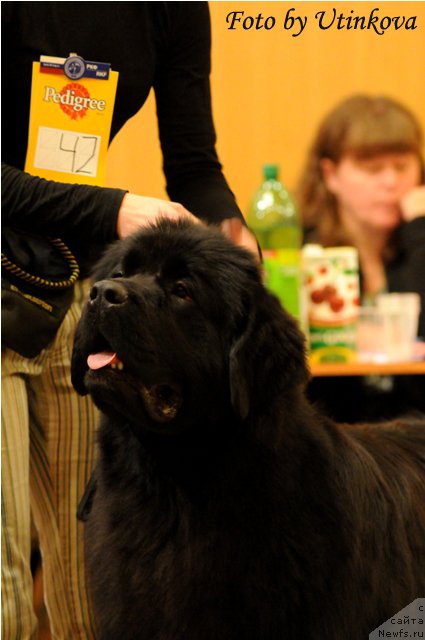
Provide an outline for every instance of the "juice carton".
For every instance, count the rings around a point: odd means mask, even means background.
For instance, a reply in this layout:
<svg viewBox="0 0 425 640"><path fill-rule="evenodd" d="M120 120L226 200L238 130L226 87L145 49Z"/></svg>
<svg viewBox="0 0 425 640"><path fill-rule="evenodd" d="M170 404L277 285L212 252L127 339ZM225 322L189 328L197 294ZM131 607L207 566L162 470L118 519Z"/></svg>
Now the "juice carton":
<svg viewBox="0 0 425 640"><path fill-rule="evenodd" d="M356 249L352 247L340 247L324 248L319 245L305 245L302 252L303 262L304 293L307 309L311 358L313 362L341 362L353 360L356 355L356 326L360 302L359 290L358 257Z"/></svg>

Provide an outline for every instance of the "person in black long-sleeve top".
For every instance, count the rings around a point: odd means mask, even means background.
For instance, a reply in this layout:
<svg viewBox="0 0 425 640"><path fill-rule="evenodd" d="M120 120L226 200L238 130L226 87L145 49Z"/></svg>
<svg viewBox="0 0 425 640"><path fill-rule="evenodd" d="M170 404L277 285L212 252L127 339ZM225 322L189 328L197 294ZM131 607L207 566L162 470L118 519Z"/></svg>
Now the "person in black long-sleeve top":
<svg viewBox="0 0 425 640"><path fill-rule="evenodd" d="M209 81L210 65L210 27L208 5L203 2L82 2L3 2L2 7L3 52L3 131L2 186L3 226L19 234L30 232L62 238L78 259L84 277L103 248L114 239L125 236L159 216L194 216L210 223L223 224L235 241L256 251L256 243L245 226L228 221L244 220L224 177L215 149L215 132L212 118ZM77 282L73 302L53 342L33 358L26 358L7 348L3 350L3 407L4 415L2 481L3 519L2 554L2 637L6 640L35 637L37 624L32 608L32 590L30 566L30 508L37 529L43 558L46 597L53 637L86 640L95 637L85 586L82 525L77 525L75 512L92 467L96 412L88 399L78 397L70 387L69 364L73 333L87 289L84 281ZM140 110L152 87L155 92L159 130L169 202L116 189L58 183L26 174L23 170L27 145L32 63L44 55L66 58L74 51L87 60L107 62L120 73L111 131L113 138L128 119ZM149 161L140 148L140 172Z"/></svg>
<svg viewBox="0 0 425 640"><path fill-rule="evenodd" d="M2 4L3 50L3 84L7 94L2 106L3 129L2 162L23 170L27 144L32 62L38 60L41 54L66 57L74 50L84 58L109 62L120 73L111 131L112 139L129 118L136 114L145 102L151 89L155 92L160 138L164 161L163 165L169 198L205 221L218 223L225 219L243 217L223 175L215 149L215 132L212 118L209 81L210 65L210 27L207 3L200 2L190 5L185 2L161 3L80 3L77 10L69 3L42 2L34 3L7 2ZM114 239L121 228L124 235L140 224L140 217L156 218L158 211L173 214L182 212L182 208L163 201L155 202L115 189L101 191L73 185L40 185L37 181L10 169L3 173L3 214L6 220L33 230L59 230L77 255L95 240L100 243ZM140 149L140 172L149 160Z"/></svg>
<svg viewBox="0 0 425 640"><path fill-rule="evenodd" d="M380 292L417 292L422 300L418 336L425 339L425 201L423 139L421 128L415 116L401 103L384 96L354 95L342 101L323 119L312 144L298 188L298 202L305 229L305 242L315 242L327 246L353 245L357 248L359 256L361 293L364 303L371 303ZM353 422L366 419L389 418L406 411L425 410L425 384L423 376L400 376L381 380L337 378L313 380L309 390L312 399L316 400L338 420Z"/></svg>

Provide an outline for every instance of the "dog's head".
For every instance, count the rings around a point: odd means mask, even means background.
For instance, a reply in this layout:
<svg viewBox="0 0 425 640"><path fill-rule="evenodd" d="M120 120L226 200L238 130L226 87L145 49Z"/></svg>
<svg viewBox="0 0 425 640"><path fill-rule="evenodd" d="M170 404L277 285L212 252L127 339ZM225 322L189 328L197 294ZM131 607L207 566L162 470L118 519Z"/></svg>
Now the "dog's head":
<svg viewBox="0 0 425 640"><path fill-rule="evenodd" d="M222 416L231 411L244 421L254 409L259 411L290 389L305 382L307 376L303 338L294 321L281 307L276 298L267 292L261 281L261 275L251 255L226 239L219 231L200 225L164 221L112 246L98 264L94 274L95 281L78 327L74 345L72 379L79 394L90 393L95 402L104 413L122 417L138 429L164 430L177 429Z"/></svg>

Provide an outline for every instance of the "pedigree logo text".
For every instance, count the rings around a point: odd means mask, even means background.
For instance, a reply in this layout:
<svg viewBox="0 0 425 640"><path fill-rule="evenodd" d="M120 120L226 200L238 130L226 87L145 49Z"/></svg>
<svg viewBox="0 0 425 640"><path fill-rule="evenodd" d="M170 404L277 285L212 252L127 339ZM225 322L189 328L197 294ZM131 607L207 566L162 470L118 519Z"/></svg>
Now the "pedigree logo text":
<svg viewBox="0 0 425 640"><path fill-rule="evenodd" d="M91 98L89 93L85 86L77 82L73 82L66 85L58 92L54 87L45 86L44 96L43 100L46 102L51 102L59 105L63 112L73 120L81 119L86 116L89 110L103 112L106 107L106 101Z"/></svg>

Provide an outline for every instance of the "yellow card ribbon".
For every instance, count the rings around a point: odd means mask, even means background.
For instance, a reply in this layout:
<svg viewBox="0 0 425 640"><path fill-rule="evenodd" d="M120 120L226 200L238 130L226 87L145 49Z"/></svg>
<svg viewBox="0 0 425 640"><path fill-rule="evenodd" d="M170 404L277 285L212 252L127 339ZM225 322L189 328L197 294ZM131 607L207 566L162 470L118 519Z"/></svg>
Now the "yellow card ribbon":
<svg viewBox="0 0 425 640"><path fill-rule="evenodd" d="M63 182L103 186L105 182L105 166L118 79L118 73L114 71L105 72L102 68L110 66L97 63L85 63L79 56L72 55L67 59L41 57L42 62L33 62L29 134L25 170L32 175Z"/></svg>

